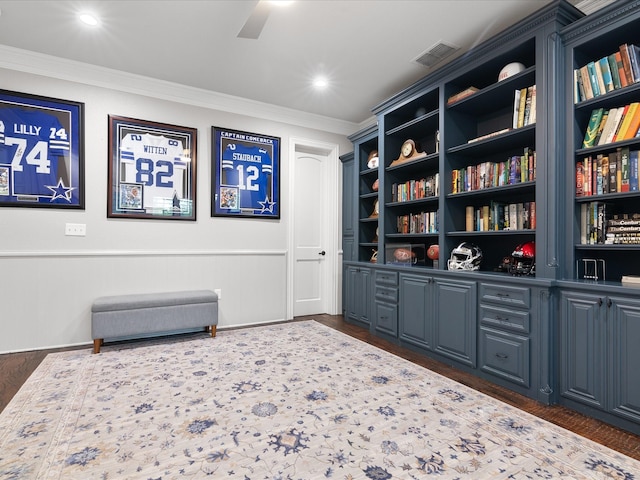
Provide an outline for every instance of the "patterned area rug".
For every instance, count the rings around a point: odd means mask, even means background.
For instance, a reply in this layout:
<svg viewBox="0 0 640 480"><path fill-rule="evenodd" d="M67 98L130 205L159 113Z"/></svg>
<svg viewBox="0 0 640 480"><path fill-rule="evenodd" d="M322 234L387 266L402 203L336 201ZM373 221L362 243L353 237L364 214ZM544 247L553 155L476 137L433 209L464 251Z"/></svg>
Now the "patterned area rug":
<svg viewBox="0 0 640 480"><path fill-rule="evenodd" d="M312 321L219 332L217 338L194 336L104 347L98 356L86 350L49 354L0 416L0 479L197 479L201 478L272 479L539 479L638 479L640 463L379 349Z"/></svg>

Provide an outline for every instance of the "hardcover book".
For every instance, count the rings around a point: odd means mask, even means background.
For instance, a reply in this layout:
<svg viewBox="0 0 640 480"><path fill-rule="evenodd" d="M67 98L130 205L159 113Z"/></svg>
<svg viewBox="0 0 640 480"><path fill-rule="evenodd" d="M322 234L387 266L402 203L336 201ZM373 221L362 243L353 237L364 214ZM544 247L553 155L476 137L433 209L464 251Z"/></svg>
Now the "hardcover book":
<svg viewBox="0 0 640 480"><path fill-rule="evenodd" d="M603 92L600 91L600 89L596 71L595 62L592 61L587 64L587 69L589 77L590 84L593 92L593 96L596 97L600 96Z"/></svg>
<svg viewBox="0 0 640 480"><path fill-rule="evenodd" d="M629 104L628 108L623 118L619 129L616 138L618 142L625 139L628 131L638 108L640 106L640 102L634 102ZM635 131L633 135L635 137Z"/></svg>
<svg viewBox="0 0 640 480"><path fill-rule="evenodd" d="M630 183L629 152L629 147L618 148L618 155L621 160L621 187L620 192L630 192Z"/></svg>
<svg viewBox="0 0 640 480"><path fill-rule="evenodd" d="M588 67L586 65L580 68L580 72L583 86L585 94L585 101L594 97L594 93L591 84Z"/></svg>
<svg viewBox="0 0 640 480"><path fill-rule="evenodd" d="M622 120L625 111L625 107L619 107L616 112L612 122L611 128L608 133L606 139L604 140L604 144L615 142L614 138L618 128Z"/></svg>
<svg viewBox="0 0 640 480"><path fill-rule="evenodd" d="M621 127L630 105L628 104L624 106L622 114L619 122L618 123L617 127L613 135L612 142L614 142L618 141L618 136Z"/></svg>
<svg viewBox="0 0 640 480"><path fill-rule="evenodd" d="M618 191L617 184L617 157L616 152L610 152L609 155L609 164L608 162L609 170L609 182L608 189L609 193L615 193Z"/></svg>
<svg viewBox="0 0 640 480"><path fill-rule="evenodd" d="M597 108L592 111L583 142L583 148L588 148L593 146L597 135L599 125L601 121L604 112L604 108Z"/></svg>
<svg viewBox="0 0 640 480"><path fill-rule="evenodd" d="M471 86L451 96L448 99L447 104L450 104L468 97L479 91L479 89L473 86Z"/></svg>
<svg viewBox="0 0 640 480"><path fill-rule="evenodd" d="M621 140L626 140L631 139L637 136L638 132L640 129L640 103L637 103L637 107L634 112L632 117L629 122L628 128L627 128L626 132Z"/></svg>
<svg viewBox="0 0 640 480"><path fill-rule="evenodd" d="M627 76L626 75L623 63L622 56L620 51L619 51L614 54L615 55L616 63L618 70L618 76L620 80L621 89L627 86L628 86Z"/></svg>
<svg viewBox="0 0 640 480"><path fill-rule="evenodd" d="M628 44L622 44L619 48L622 60L624 72L625 72L625 76L628 86L635 82L631 67L630 59L628 51Z"/></svg>
<svg viewBox="0 0 640 480"><path fill-rule="evenodd" d="M629 191L638 191L639 187L638 172L638 150L631 150L629 153Z"/></svg>
<svg viewBox="0 0 640 480"><path fill-rule="evenodd" d="M514 96L513 117L512 124L512 128L518 128L519 109L520 103L520 95L521 91L519 89L515 89Z"/></svg>
<svg viewBox="0 0 640 480"><path fill-rule="evenodd" d="M615 54L610 54L607 58L609 65L609 70L611 74L614 89L618 89L622 87L620 82L620 78Z"/></svg>
<svg viewBox="0 0 640 480"><path fill-rule="evenodd" d="M576 167L576 196L579 197L584 196L584 164L581 162L577 162Z"/></svg>

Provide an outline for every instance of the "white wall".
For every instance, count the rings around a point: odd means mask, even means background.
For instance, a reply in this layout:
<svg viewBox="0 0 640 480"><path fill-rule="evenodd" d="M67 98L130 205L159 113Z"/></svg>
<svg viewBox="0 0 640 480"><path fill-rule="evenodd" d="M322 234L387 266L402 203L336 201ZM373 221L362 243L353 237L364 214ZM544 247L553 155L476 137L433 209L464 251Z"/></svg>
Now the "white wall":
<svg viewBox="0 0 640 480"><path fill-rule="evenodd" d="M69 80L69 65L62 62L57 75L40 75L28 69L0 68L0 88L82 102L85 106L85 211L2 207L0 213L0 353L90 342L90 309L93 299L99 296L135 292L154 292L187 289L221 289L219 327L287 320L289 233L288 214L290 161L295 154L289 151L289 139L293 137L339 145L339 154L352 150L344 134L309 127L314 121L308 119L305 127L294 112L280 111L276 121L265 118L270 108L261 108L258 116L230 112L231 100L220 109L197 100L199 91L133 77L128 84L126 75L114 75L109 87L80 73L79 81ZM107 118L110 114L198 128L197 175L197 221L107 219ZM210 217L211 129L213 125L281 137L281 220L270 220ZM87 237L64 236L65 223L86 223ZM132 93L131 84L145 84L146 91ZM183 93L186 101L171 101Z"/></svg>

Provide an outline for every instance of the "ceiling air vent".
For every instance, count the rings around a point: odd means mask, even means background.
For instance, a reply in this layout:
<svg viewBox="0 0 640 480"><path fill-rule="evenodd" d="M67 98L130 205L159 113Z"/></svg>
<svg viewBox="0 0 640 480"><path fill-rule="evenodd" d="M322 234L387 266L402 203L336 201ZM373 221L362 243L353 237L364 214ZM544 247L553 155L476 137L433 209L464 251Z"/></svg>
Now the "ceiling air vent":
<svg viewBox="0 0 640 480"><path fill-rule="evenodd" d="M614 0L583 0L579 1L574 1L570 3L572 3L585 14L588 15L595 12L608 5L614 2Z"/></svg>
<svg viewBox="0 0 640 480"><path fill-rule="evenodd" d="M440 41L439 41L417 57L413 61L429 68L437 64L457 51L460 47Z"/></svg>

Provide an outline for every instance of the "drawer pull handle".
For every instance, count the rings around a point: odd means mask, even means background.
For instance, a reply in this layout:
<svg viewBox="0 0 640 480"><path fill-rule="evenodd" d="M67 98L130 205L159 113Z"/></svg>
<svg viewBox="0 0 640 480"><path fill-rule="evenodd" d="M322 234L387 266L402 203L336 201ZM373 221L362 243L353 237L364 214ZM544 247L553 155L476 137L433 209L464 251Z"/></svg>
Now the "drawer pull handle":
<svg viewBox="0 0 640 480"><path fill-rule="evenodd" d="M503 353L496 353L496 357L499 359L504 360L508 359L508 355Z"/></svg>
<svg viewBox="0 0 640 480"><path fill-rule="evenodd" d="M507 293L502 293L499 292L495 294L497 295L495 296L502 297L508 298L509 296L509 294Z"/></svg>
<svg viewBox="0 0 640 480"><path fill-rule="evenodd" d="M500 322L507 323L509 322L509 318L508 317L504 318L500 316L497 315L495 318L496 320Z"/></svg>

